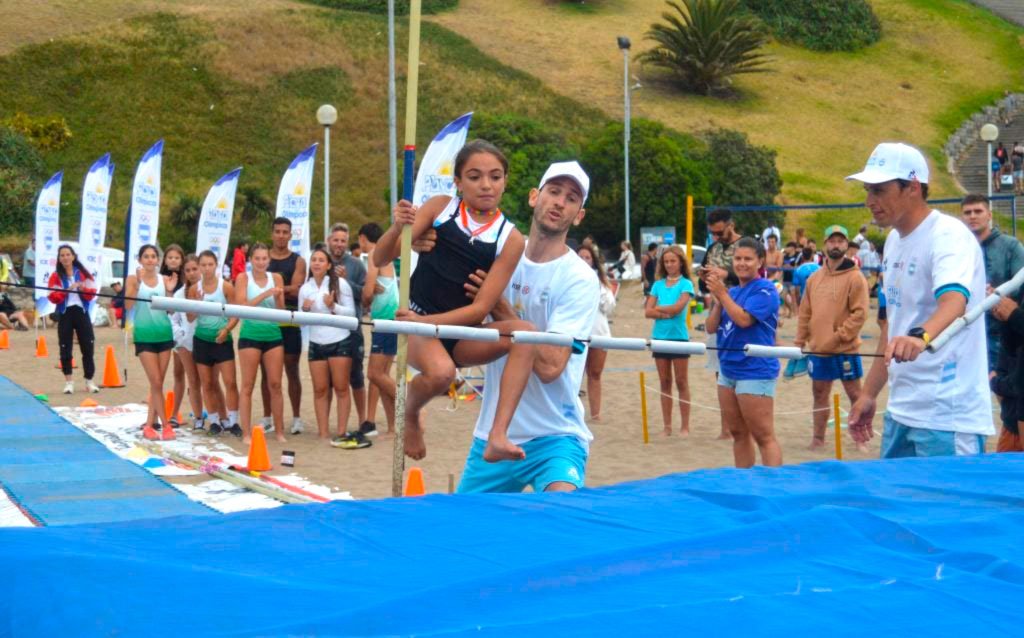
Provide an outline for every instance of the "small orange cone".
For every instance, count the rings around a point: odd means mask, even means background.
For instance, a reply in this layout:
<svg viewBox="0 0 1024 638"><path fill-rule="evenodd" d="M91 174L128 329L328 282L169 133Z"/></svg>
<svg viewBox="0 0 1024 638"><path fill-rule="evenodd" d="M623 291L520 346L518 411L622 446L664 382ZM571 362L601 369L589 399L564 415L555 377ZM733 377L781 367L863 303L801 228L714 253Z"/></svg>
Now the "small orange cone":
<svg viewBox="0 0 1024 638"><path fill-rule="evenodd" d="M110 388L125 387L121 378L117 364L113 345L107 345L105 353L105 357L103 378L101 386L105 388Z"/></svg>
<svg viewBox="0 0 1024 638"><path fill-rule="evenodd" d="M164 423L165 425L169 424L172 417L175 400L174 390L169 390L166 394L164 410Z"/></svg>
<svg viewBox="0 0 1024 638"><path fill-rule="evenodd" d="M45 336L42 334L38 336L37 343L36 358L44 358L48 357L48 351L46 343Z"/></svg>
<svg viewBox="0 0 1024 638"><path fill-rule="evenodd" d="M99 405L98 402L90 398L86 398L80 403L80 407L96 407Z"/></svg>
<svg viewBox="0 0 1024 638"><path fill-rule="evenodd" d="M425 487L423 474L421 468L417 467L412 467L409 471L405 488L403 495L407 497L425 495Z"/></svg>
<svg viewBox="0 0 1024 638"><path fill-rule="evenodd" d="M60 369L63 367L62 366L59 360L55 366L54 365L55 369ZM73 368L77 368L74 358L72 358L71 363L71 367Z"/></svg>
<svg viewBox="0 0 1024 638"><path fill-rule="evenodd" d="M8 330L4 329L5 330L0 331L0 350L5 350L10 348L9 340L9 335Z"/></svg>
<svg viewBox="0 0 1024 638"><path fill-rule="evenodd" d="M272 469L269 459L267 446L263 429L260 427L252 427L252 432L251 441L247 464L248 471L268 471Z"/></svg>

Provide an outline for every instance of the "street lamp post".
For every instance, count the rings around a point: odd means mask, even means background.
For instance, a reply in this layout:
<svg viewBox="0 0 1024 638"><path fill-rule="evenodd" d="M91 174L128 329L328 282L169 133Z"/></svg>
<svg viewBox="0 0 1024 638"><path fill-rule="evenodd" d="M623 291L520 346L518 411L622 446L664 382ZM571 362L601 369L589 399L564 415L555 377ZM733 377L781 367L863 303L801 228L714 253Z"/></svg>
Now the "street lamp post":
<svg viewBox="0 0 1024 638"><path fill-rule="evenodd" d="M337 120L337 112L336 108L329 104L324 104L318 108L316 115L318 123L324 127L324 239L326 243L328 238L330 225L329 220L329 178L330 128Z"/></svg>
<svg viewBox="0 0 1024 638"><path fill-rule="evenodd" d="M629 54L631 43L628 37L620 36L617 39L618 46L623 53L624 59L624 181L625 215L625 240L630 241L630 179L629 156L631 116L629 73Z"/></svg>
<svg viewBox="0 0 1024 638"><path fill-rule="evenodd" d="M986 165L987 187L987 191L990 201L993 194L992 153L992 143L999 137L999 129L995 124L989 123L982 126L980 130L980 138L987 143Z"/></svg>

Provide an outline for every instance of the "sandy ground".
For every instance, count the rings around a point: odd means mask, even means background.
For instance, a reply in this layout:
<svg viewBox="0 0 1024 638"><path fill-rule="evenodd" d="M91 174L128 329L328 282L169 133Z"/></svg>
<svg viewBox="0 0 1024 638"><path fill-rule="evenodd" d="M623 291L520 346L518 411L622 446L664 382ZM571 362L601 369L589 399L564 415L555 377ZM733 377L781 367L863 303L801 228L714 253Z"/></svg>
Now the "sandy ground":
<svg viewBox="0 0 1024 638"><path fill-rule="evenodd" d="M703 368L703 358L692 358L689 377L694 405L689 438L663 436L657 377L649 353L617 351L610 353L603 380L604 396L601 421L589 424L595 435L585 483L594 486L659 476L667 473L732 465L731 442L715 440L720 430L714 376ZM392 438L382 433L368 449L350 451L335 449L316 441L312 396L312 382L304 359L301 369L303 380L302 416L308 433L288 437L288 443L269 442L271 460L277 465L283 449L296 452L295 472L314 482L350 492L358 499L391 496ZM437 398L428 407L427 437L428 457L421 462L428 492L447 492L450 477L457 485L472 438L472 431L478 411L477 401L459 401L455 406L446 398ZM77 406L85 397L80 368L76 369L76 394L62 395L63 377L57 368L57 331L45 331L50 357L43 359L36 358L32 332L10 332L11 349L0 351L0 371L34 394L47 394L53 406ZM779 382L775 408L775 427L787 464L835 458L832 432L823 451L807 451L811 435L811 391L808 377ZM649 336L650 321L643 318L640 286L634 282L623 287L612 323L614 336ZM103 406L143 401L147 393L143 371L133 355L127 359L128 382L125 388L105 389L95 397ZM115 328L97 328L97 381L102 380L103 354L108 344L114 344L119 367L125 364L121 330ZM646 371L650 443L645 445L642 438L639 371ZM844 458L858 460L878 457L878 436L873 439L867 453L858 453L844 432ZM876 347L878 330L872 319L865 327L862 351L871 352ZM790 344L795 332L795 321L788 320L780 331L781 340ZM244 453L240 439L222 435L221 441ZM384 429L383 410L378 410L378 428ZM260 399L255 399L254 413L260 414ZM881 416L876 416L875 429L880 432ZM186 416L190 410L187 400L181 410ZM679 417L677 410L673 422L678 433ZM841 397L843 410L849 409L845 396ZM693 325L702 323L703 317L694 317ZM354 409L349 427L356 426ZM286 408L286 421L290 424L290 408ZM694 338L703 338L703 333L695 331ZM165 390L171 388L169 372ZM865 371L872 361L865 358Z"/></svg>

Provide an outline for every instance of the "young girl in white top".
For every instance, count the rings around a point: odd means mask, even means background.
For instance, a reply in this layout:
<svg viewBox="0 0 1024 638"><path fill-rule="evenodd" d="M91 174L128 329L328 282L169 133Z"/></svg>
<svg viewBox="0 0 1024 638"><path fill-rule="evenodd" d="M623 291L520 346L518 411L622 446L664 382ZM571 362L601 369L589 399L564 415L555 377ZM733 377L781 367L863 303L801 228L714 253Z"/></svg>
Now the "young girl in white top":
<svg viewBox="0 0 1024 638"><path fill-rule="evenodd" d="M354 340L349 330L330 326L310 326L308 360L314 387L314 404L320 440L329 440L329 409L328 392L332 384L338 407L337 436L331 441L332 445L340 446L345 437L351 405L349 382L353 356ZM310 253L309 262L310 276L299 291L298 298L299 309L304 312L350 316L355 316L355 305L352 290L348 282L335 274L331 257L323 246L318 246Z"/></svg>
<svg viewBox="0 0 1024 638"><path fill-rule="evenodd" d="M580 258L595 271L599 279L601 295L597 313L590 336L611 336L609 322L609 318L616 306L616 298L599 257L599 253L593 244L581 246L578 252ZM595 421L600 421L601 399L601 377L607 358L607 351L589 347L586 361L587 395L590 411L590 420Z"/></svg>
<svg viewBox="0 0 1024 638"><path fill-rule="evenodd" d="M172 328L175 340L173 373L174 377L175 402L171 420L172 426L178 422L177 415L183 399L183 390L187 377L187 390L192 409L194 429L203 429L203 399L198 371L192 355L195 329L195 317L189 318L186 313L178 312L171 315ZM198 260L194 254L186 255L181 267L181 275L184 281L174 294L174 298L185 299L188 287L193 285L200 279Z"/></svg>

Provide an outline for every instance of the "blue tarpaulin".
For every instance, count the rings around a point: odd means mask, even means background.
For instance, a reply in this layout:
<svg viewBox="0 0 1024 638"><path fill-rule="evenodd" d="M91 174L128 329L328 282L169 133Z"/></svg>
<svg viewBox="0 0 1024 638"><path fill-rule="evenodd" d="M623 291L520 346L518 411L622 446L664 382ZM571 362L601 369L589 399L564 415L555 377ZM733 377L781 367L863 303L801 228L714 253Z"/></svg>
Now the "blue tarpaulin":
<svg viewBox="0 0 1024 638"><path fill-rule="evenodd" d="M1019 636L1024 626L1024 454L851 463L826 462L772 469L699 471L568 494L445 496L294 506L216 517L183 517L112 524L0 530L0 631L16 635L254 636L258 635L615 636L733 635L738 636Z"/></svg>
<svg viewBox="0 0 1024 638"><path fill-rule="evenodd" d="M0 487L37 522L44 525L62 525L79 523L121 521L184 515L214 515L213 511L193 501L146 470L118 457L97 441L71 424L6 377L0 377Z"/></svg>

